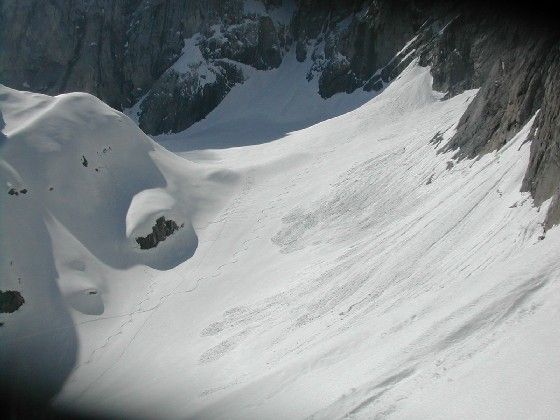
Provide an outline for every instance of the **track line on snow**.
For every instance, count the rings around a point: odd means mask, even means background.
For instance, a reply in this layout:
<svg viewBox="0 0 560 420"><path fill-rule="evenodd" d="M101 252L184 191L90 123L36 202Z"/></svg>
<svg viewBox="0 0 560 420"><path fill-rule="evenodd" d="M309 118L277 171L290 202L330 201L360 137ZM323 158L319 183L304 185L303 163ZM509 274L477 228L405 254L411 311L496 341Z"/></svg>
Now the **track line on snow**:
<svg viewBox="0 0 560 420"><path fill-rule="evenodd" d="M159 303L149 311L149 314L132 337L130 341L127 343L122 351L107 368L80 393L74 399L74 403L80 399L96 385L109 371L113 369L124 355L151 318L164 303L172 296L176 295L175 291L186 279L179 273L177 273L181 278L174 287L171 292L161 297ZM199 270L203 262L209 254L210 251L221 237L227 223L228 218L240 204L242 197L246 196L252 182L251 175L247 175L241 193L235 198L233 202L223 214L223 225L198 263L195 270ZM199 277L195 283L194 287L181 293L191 293L197 289L201 281L209 277ZM120 335L122 331L112 336ZM130 323L127 322L122 325Z"/></svg>

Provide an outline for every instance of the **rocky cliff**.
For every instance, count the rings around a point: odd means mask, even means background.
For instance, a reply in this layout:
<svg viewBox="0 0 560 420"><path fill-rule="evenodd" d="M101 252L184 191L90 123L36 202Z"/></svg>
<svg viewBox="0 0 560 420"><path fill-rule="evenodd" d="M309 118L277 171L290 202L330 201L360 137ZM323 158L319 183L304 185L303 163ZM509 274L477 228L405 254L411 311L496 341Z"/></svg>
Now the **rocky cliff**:
<svg viewBox="0 0 560 420"><path fill-rule="evenodd" d="M52 94L77 90L92 93L118 109L128 108L147 95L141 106L140 125L150 134L182 130L202 118L220 102L233 85L244 80L239 65L249 65L261 70L277 67L281 62L286 42L288 20L283 22L279 2L253 2L213 0L142 0L55 0L47 2L32 0L16 1L8 0L0 4L0 81L8 86Z"/></svg>
<svg viewBox="0 0 560 420"><path fill-rule="evenodd" d="M247 68L266 70L278 67L286 55L292 53L308 68L307 79L318 81L318 92L324 99L342 92L350 93L358 89L381 90L413 59L418 58L421 64L431 66L435 89L446 92L448 98L467 89L478 88L479 92L460 122L455 135L443 149L456 151L456 158L473 158L500 148L538 111L531 137L531 159L522 189L532 192L537 206L555 195L546 224L547 228L560 221L560 135L558 124L560 85L560 32L542 16L533 16L529 9L493 8L482 3L451 2L419 0L352 0L348 1L288 0L53 0L6 0L0 4L0 82L16 88L52 93L80 90L92 93L118 109L134 107L141 128L151 135L181 131L203 118L216 107L236 84L243 83Z"/></svg>
<svg viewBox="0 0 560 420"><path fill-rule="evenodd" d="M530 136L531 146L531 156L522 189L531 192L537 206L553 197L545 224L545 230L560 222L559 192L560 184L560 132L558 124L560 93L559 75L560 65L560 32L555 23L540 16L536 20L530 13L525 19L516 14L502 14L491 8L485 13L462 8L439 35L420 48L421 63L432 66L435 89L446 92L452 96L466 89L479 88L479 92L459 122L456 133L443 150L455 150L457 159L474 158L501 148L537 113Z"/></svg>
<svg viewBox="0 0 560 420"><path fill-rule="evenodd" d="M423 12L416 6L409 7L409 1L335 2L272 0L253 1L231 0L116 0L56 0L45 2L34 0L15 1L9 0L0 5L0 81L8 86L52 94L77 90L92 93L118 109L128 108L142 99L137 107L140 126L150 134L182 131L206 115L225 97L233 85L244 82L244 66L265 70L278 67L287 53L294 50L300 62L306 61L309 68L308 79L318 78L320 95L326 98L340 92L350 92L365 86L367 90L383 88L377 72L387 64L420 27Z"/></svg>

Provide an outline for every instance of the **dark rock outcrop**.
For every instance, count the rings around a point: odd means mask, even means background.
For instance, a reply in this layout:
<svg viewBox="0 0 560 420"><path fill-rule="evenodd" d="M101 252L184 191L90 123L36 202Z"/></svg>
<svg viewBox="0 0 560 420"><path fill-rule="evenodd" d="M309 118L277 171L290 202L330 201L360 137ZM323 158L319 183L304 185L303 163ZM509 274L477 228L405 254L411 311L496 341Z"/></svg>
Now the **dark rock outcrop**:
<svg viewBox="0 0 560 420"><path fill-rule="evenodd" d="M151 233L144 237L137 237L136 241L142 250L154 248L161 242L166 240L170 236L181 228L177 223L172 220L166 220L164 215L156 220L155 224L152 228L152 233Z"/></svg>
<svg viewBox="0 0 560 420"><path fill-rule="evenodd" d="M283 57L282 50L285 45L285 33L278 32L270 16L256 16L243 19L241 22L229 25L223 25L211 31L208 37L201 38L200 49L203 55L207 60L228 59L248 65L260 70L264 70L278 67L281 63Z"/></svg>
<svg viewBox="0 0 560 420"><path fill-rule="evenodd" d="M451 34L444 38L452 40L449 44L445 41L447 52L444 59L439 60L439 56L434 59L434 87L448 92L450 96L469 88L480 88L479 92L460 121L457 133L448 145L448 149L457 149L459 157L472 157L498 149L511 139L536 112L543 103L546 76L550 69L550 56L553 46L559 41L553 33L543 34L541 29L526 27L507 20L489 19L481 22L474 19L448 29ZM457 45L453 39L461 38L461 45Z"/></svg>
<svg viewBox="0 0 560 420"><path fill-rule="evenodd" d="M234 85L243 81L243 74L236 66L224 61L216 61L210 68L208 76L201 77L196 68L181 74L173 69L169 71L157 81L140 105L139 125L148 133L155 134L182 131L203 118L215 108L229 92ZM207 81L210 77L213 81Z"/></svg>
<svg viewBox="0 0 560 420"><path fill-rule="evenodd" d="M0 313L12 313L19 309L25 302L23 297L20 292L16 291L0 291Z"/></svg>
<svg viewBox="0 0 560 420"><path fill-rule="evenodd" d="M292 23L298 59L302 62L307 56L307 50L311 50L312 66L307 79L319 76L319 92L323 98L327 98L337 93L345 92L349 93L362 86L367 90L379 89L383 86L371 80L379 71L391 63L396 55L421 27L422 13L414 3L406 0L369 2L360 1L346 2L330 2L302 1ZM385 72L386 81L389 81L389 72Z"/></svg>
<svg viewBox="0 0 560 420"><path fill-rule="evenodd" d="M235 85L244 81L242 64L262 70L275 68L281 64L287 43L287 27L281 23L274 22L270 16L245 10L243 1L231 1L191 2L185 7L177 9L170 5L178 2L168 1L166 8L172 9L173 13L165 19L171 21L166 26L166 31L177 35L172 44L174 49L162 52L162 57L167 57L158 68L158 72L150 76L143 70L136 74L138 66L135 62L140 60L141 68L154 67L141 64L152 55L144 33L146 25L154 25L154 18L144 9L140 8L127 51L131 68L127 71L134 86L134 98L138 99L148 90L139 107L139 126L149 134L157 134L182 131L203 118L217 106ZM190 50L184 53L190 55L187 65L175 61L183 54L186 38L193 41ZM149 39L149 45L161 49L161 39ZM279 7L273 2L264 2L263 7L268 8ZM160 8L153 12L163 13Z"/></svg>

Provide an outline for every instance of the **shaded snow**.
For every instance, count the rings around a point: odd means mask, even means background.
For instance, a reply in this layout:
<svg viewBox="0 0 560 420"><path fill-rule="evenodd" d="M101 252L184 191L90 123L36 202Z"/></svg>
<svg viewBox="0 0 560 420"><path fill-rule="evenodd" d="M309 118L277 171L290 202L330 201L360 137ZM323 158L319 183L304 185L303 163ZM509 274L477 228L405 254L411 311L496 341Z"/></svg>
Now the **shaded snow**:
<svg viewBox="0 0 560 420"><path fill-rule="evenodd" d="M188 131L182 133L158 136L156 140L169 149L176 152L209 148L222 148L244 146L276 140L285 137L289 132L302 129L317 123L355 109L375 97L376 93L359 90L352 94L339 93L325 101L319 94L317 77L307 83L306 76L311 62L309 57L307 63L299 63L293 52L287 54L279 68L266 71L260 71L247 66L243 68L246 81L242 84L234 86L218 107L211 112L207 117L190 127Z"/></svg>

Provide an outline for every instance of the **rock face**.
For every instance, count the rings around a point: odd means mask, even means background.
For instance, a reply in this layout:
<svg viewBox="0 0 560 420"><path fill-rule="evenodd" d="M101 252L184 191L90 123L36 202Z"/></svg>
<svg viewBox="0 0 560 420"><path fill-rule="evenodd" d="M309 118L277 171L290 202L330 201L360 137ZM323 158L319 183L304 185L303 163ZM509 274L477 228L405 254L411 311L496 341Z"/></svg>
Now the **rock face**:
<svg viewBox="0 0 560 420"><path fill-rule="evenodd" d="M165 73L154 85L140 105L139 124L146 133L156 134L182 131L203 118L215 108L224 98L234 85L243 81L243 73L239 68L226 61L216 60L211 66L207 66L204 75L198 72L203 63L181 72L172 69Z"/></svg>
<svg viewBox="0 0 560 420"><path fill-rule="evenodd" d="M537 111L543 103L547 74L551 71L553 48L560 40L552 32L543 34L542 30L518 25L514 22L488 18L484 21L464 20L460 23L453 22L447 30L441 51L434 59L434 87L453 95L463 90L478 87L480 91L459 123L458 132L447 147L451 149L459 149L459 156L472 158L480 154L495 150L503 146Z"/></svg>
<svg viewBox="0 0 560 420"><path fill-rule="evenodd" d="M268 14L279 7L272 2L253 2L253 8L247 6L243 1L201 1L186 2L173 1L161 2L149 2L138 8L134 15L126 53L126 71L132 87L133 101L145 95L139 107L139 123L141 128L149 134L157 134L181 131L203 118L219 104L235 84L243 82L244 78L242 69L244 65L263 70L278 67L282 60L286 45L287 25L280 20L274 21ZM164 27L166 35L172 40L162 46L161 37L146 37L146 28L154 25L158 28ZM154 49L160 51L156 72L147 71L154 68L154 63L150 62Z"/></svg>
<svg viewBox="0 0 560 420"><path fill-rule="evenodd" d="M560 223L560 42L556 41L548 55L541 81L543 88L542 99L540 103L540 110L531 133L531 156L529 166L523 184L524 189L531 192L537 205L554 196L545 223L545 230Z"/></svg>
<svg viewBox="0 0 560 420"><path fill-rule="evenodd" d="M0 2L0 82L14 88L53 94L71 91L84 91L94 94L117 109L130 107L149 92L145 102L152 102L141 107L140 127L151 134L182 130L202 118L216 106L235 84L243 80L241 68L232 63L236 62L259 69L275 68L281 63L286 43L287 25L268 16L268 11L277 9L281 4L273 1L253 2L252 8L240 0L110 0L55 0L47 2L24 0ZM196 43L187 53L196 52L197 62L177 63L187 42L196 34ZM200 83L199 78L209 74L214 80ZM180 103L177 110L172 104Z"/></svg>
<svg viewBox="0 0 560 420"><path fill-rule="evenodd" d="M455 135L443 149L455 151L457 158L472 158L501 148L539 111L531 136L531 160L522 188L532 193L538 205L555 195L546 226L560 222L560 135L558 124L560 86L559 29L546 19L546 3L530 10L541 10L541 15L531 15L529 9L515 9L510 3L494 9L483 2L410 0L351 0L343 2L331 0L54 0L47 2L22 0L0 2L0 82L16 88L52 93L79 90L92 93L118 109L134 107L141 128L153 135L181 131L203 118L216 107L236 84L243 83L247 66L262 71L279 67L287 53L293 52L298 60L308 66L307 79L317 81L319 94L325 99L342 92L380 90L414 59L432 68L434 88L453 96L467 89L481 89L460 122Z"/></svg>
<svg viewBox="0 0 560 420"><path fill-rule="evenodd" d="M309 53L313 62L307 78L319 77L319 92L324 99L341 92L349 93L360 87L365 87L366 90L379 89L383 86L370 81L379 71L390 63L395 56L420 28L422 21L422 13L412 2L403 0L368 2L361 1L347 2L322 2L308 1L300 1L300 6L293 19L292 29L296 43L296 50L299 61L304 61ZM388 73L385 78L386 83L390 79Z"/></svg>
<svg viewBox="0 0 560 420"><path fill-rule="evenodd" d="M2 83L12 87L49 93L55 93L79 90L90 92L103 99L112 106L120 107L126 95L126 84L123 72L124 62L122 47L125 42L125 32L131 6L138 2L122 0L98 0L94 2L83 0L74 1L56 0L46 2L31 0L5 1L0 4L0 79Z"/></svg>
<svg viewBox="0 0 560 420"><path fill-rule="evenodd" d="M516 16L506 16L494 13L475 13L463 9L436 37L420 48L421 62L432 66L435 89L446 92L448 97L472 88L479 88L479 92L459 122L456 133L443 150L456 150L456 158L472 158L502 148L538 112L530 135L531 147L530 163L521 189L531 192L537 205L556 195L545 223L546 229L560 222L559 194L560 182L560 130L557 123L560 110L560 31L555 25L545 21L537 25L532 21L525 22Z"/></svg>
<svg viewBox="0 0 560 420"><path fill-rule="evenodd" d="M151 233L144 237L140 237L136 238L136 242L140 245L140 249L145 250L155 248L160 242L164 241L175 232L181 228L172 220L167 220L162 216L156 220L156 222L152 229L152 233Z"/></svg>
<svg viewBox="0 0 560 420"><path fill-rule="evenodd" d="M0 313L12 313L19 309L23 305L25 301L20 292L16 291L0 291Z"/></svg>

